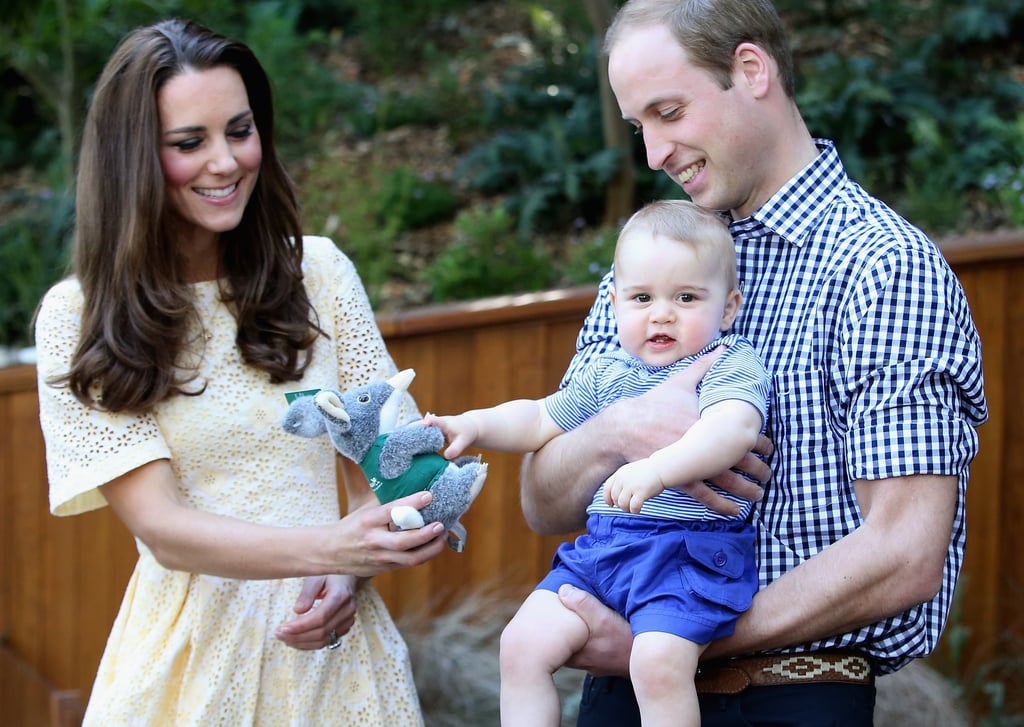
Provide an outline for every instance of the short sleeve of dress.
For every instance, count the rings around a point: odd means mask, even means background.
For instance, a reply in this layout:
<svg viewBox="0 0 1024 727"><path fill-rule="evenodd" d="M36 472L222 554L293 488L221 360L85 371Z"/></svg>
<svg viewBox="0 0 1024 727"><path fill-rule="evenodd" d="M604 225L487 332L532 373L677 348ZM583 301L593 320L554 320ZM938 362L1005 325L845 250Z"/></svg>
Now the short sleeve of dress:
<svg viewBox="0 0 1024 727"><path fill-rule="evenodd" d="M380 331L365 288L352 261L328 238L308 236L303 238L304 256L304 272L307 290L321 318L320 326L331 335L337 361L337 385L340 390L350 389L376 380L390 378L398 369L390 354ZM405 397L399 419L400 425L421 418L412 396Z"/></svg>
<svg viewBox="0 0 1024 727"><path fill-rule="evenodd" d="M53 378L67 373L79 337L83 301L79 285L73 280L65 280L53 287L44 297L36 320L37 368L40 420L45 441L51 512L56 515L74 515L107 505L98 487L148 462L170 457L170 452L154 419L147 415L113 414L89 408L77 400L67 387L48 383Z"/></svg>

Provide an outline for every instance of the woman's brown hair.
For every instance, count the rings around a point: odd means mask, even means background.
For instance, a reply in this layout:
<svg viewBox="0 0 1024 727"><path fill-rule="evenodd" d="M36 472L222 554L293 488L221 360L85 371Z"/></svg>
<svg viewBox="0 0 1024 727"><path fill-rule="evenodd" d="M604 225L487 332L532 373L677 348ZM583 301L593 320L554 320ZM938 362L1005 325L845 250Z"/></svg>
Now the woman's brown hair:
<svg viewBox="0 0 1024 727"><path fill-rule="evenodd" d="M172 395L201 392L195 372L180 367L196 315L182 260L168 230L172 229L159 157L160 123L157 100L162 85L188 68L200 70L226 66L236 70L244 82L262 145L262 164L254 190L238 228L221 234L218 269L222 296L237 320L236 342L246 363L263 371L275 382L299 380L310 362L314 340L321 331L301 278L302 236L294 188L275 151L270 81L251 49L190 21L171 19L132 32L118 46L101 75L85 122L76 188L76 216L73 267L84 297L81 333L70 371L57 382L68 384L79 400L112 411L145 412Z"/></svg>

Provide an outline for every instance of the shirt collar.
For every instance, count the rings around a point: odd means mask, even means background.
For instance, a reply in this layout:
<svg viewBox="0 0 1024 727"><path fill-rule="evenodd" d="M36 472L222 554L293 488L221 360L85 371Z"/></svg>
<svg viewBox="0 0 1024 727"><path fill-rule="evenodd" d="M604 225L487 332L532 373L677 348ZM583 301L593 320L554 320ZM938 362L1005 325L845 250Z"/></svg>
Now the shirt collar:
<svg viewBox="0 0 1024 727"><path fill-rule="evenodd" d="M840 158L833 142L826 139L814 139L815 144L819 151L818 156L792 178L748 218L733 222L730 226L734 234L749 234L759 228L765 228L794 245L801 246L826 212L832 200L848 179Z"/></svg>

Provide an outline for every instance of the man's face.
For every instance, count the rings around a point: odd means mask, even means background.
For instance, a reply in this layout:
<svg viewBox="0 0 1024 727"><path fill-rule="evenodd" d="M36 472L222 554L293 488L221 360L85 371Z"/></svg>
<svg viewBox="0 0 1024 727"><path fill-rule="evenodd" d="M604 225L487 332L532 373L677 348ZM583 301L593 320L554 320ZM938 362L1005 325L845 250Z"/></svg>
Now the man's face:
<svg viewBox="0 0 1024 727"><path fill-rule="evenodd" d="M735 73L733 87L726 91L710 73L691 64L686 53L664 25L626 29L612 48L609 59L609 79L623 116L643 134L649 165L652 169L665 171L698 205L718 211L733 211L736 217L745 217L764 201L752 199L757 160L752 158L752 105L744 83L738 83Z"/></svg>

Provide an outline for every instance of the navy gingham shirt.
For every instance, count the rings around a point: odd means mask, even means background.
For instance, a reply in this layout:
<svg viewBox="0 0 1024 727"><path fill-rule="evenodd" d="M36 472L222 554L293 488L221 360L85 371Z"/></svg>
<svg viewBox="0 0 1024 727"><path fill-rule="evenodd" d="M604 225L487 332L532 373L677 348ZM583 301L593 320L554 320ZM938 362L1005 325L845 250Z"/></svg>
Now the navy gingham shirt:
<svg viewBox="0 0 1024 727"><path fill-rule="evenodd" d="M853 649L865 651L885 674L933 650L945 625L963 558L966 534L965 507L968 466L979 448L975 428L987 420L979 340L962 287L935 245L921 232L849 178L831 141L816 140L820 155L748 218L731 222L744 301L732 331L752 340L772 377L772 406L767 433L774 442L773 477L753 516L758 530L758 560L762 588L862 524L852 482L924 474L958 475L959 499L941 590L933 600L866 628L788 650ZM598 355L618 346L609 295L612 271L608 271L581 332L565 380Z"/></svg>

